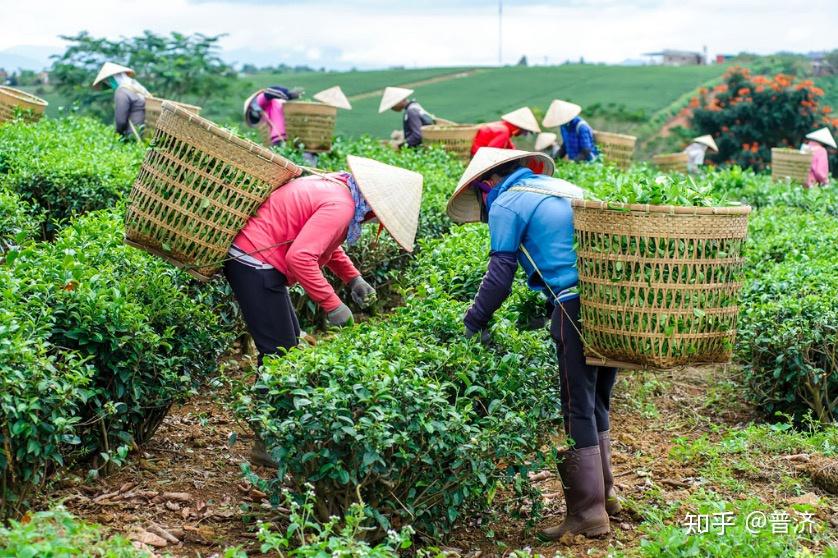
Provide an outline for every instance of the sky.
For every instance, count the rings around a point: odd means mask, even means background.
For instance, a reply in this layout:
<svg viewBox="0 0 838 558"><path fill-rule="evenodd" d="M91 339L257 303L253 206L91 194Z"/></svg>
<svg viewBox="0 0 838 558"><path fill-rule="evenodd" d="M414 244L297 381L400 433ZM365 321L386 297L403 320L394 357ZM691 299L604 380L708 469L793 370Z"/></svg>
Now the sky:
<svg viewBox="0 0 838 558"><path fill-rule="evenodd" d="M494 65L498 62L498 0L300 0L0 0L0 61L21 58L44 61L49 53L63 50L60 35L71 35L83 30L113 39L150 30L161 34L172 31L226 34L221 43L226 61L270 66L281 62L333 69L363 68ZM800 52L838 48L838 3L834 0L623 0L503 0L501 63L512 64L525 54L531 64L560 63L565 60L616 63L629 59L642 59L642 53L669 48L700 51L706 45L711 57L719 53L795 51Z"/></svg>

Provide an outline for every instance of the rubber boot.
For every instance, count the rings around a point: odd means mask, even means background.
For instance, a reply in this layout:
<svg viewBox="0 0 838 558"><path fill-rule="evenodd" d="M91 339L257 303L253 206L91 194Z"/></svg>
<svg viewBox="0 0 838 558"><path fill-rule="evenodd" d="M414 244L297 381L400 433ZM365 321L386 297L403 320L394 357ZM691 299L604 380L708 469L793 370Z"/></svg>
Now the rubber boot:
<svg viewBox="0 0 838 558"><path fill-rule="evenodd" d="M611 468L611 445L610 432L607 431L598 433L599 439L599 445L602 464L605 494L605 508L609 516L618 514L622 509L614 485L613 476Z"/></svg>
<svg viewBox="0 0 838 558"><path fill-rule="evenodd" d="M605 535L610 531L609 518L605 509L605 499L602 463L599 445L580 449L565 451L559 458L558 471L562 482L567 511L565 519L560 525L548 528L539 533L539 538L544 541L557 541L566 534L593 537Z"/></svg>
<svg viewBox="0 0 838 558"><path fill-rule="evenodd" d="M277 469L278 465L267 451L264 441L259 437L257 435L252 448L249 457L251 464L273 469Z"/></svg>

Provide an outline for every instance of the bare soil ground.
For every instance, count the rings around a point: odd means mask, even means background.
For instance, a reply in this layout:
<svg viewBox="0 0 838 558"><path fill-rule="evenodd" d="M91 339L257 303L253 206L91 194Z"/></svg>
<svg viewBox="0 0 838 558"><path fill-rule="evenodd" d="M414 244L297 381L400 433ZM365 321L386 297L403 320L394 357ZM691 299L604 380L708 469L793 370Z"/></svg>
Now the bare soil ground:
<svg viewBox="0 0 838 558"><path fill-rule="evenodd" d="M283 510L272 510L264 495L244 482L240 466L247 458L253 438L246 426L236 422L223 393L206 391L185 404L174 408L150 443L131 458L129 465L101 480L88 482L67 479L42 504L63 500L70 512L136 539L155 542L157 552L186 557L210 557L230 546L241 546L252 556L260 556L254 532L257 518L282 524ZM441 545L473 558L505 555L509 549L529 547L546 556L604 556L609 547L629 549L639 546L641 517L632 507L678 501L713 481L703 478L696 465L669 457L675 438L695 439L704 434L713 442L720 438L717 427L738 427L756 418L735 389L735 367L704 367L665 372L624 374L615 388L612 425L614 471L617 488L634 503L612 520L612 534L596 541L579 538L548 546L537 542L533 528L527 528L526 519L512 519L500 509L489 517L461 526ZM838 499L814 487L793 456L772 456L758 461L749 471L734 472L740 487L712 486L713 490L730 498L757 497L768 503L780 503L801 493L815 493L827 503L819 509L819 519L838 528ZM560 521L564 508L559 479L545 471L537 483L543 494L546 513L535 529ZM800 481L796 491L782 487L781 478L790 475ZM228 446L233 432L238 441Z"/></svg>

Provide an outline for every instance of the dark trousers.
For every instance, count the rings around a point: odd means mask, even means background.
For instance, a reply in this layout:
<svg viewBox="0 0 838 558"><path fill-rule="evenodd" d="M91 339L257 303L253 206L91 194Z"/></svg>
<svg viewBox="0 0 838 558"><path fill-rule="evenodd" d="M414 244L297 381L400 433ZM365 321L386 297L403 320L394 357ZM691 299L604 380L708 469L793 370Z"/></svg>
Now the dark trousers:
<svg viewBox="0 0 838 558"><path fill-rule="evenodd" d="M550 330L556 345L559 364L561 403L565 432L572 441L574 448L579 449L598 445L598 433L610 430L609 413L611 393L616 377L616 369L586 365L582 340L580 336L580 302L579 297L557 304L553 313Z"/></svg>
<svg viewBox="0 0 838 558"><path fill-rule="evenodd" d="M228 260L224 267L224 273L240 306L244 320L259 352L258 362L261 367L263 356L282 353L296 346L299 342L300 328L290 297L287 285L287 278L280 272L275 269L256 269L234 260Z"/></svg>

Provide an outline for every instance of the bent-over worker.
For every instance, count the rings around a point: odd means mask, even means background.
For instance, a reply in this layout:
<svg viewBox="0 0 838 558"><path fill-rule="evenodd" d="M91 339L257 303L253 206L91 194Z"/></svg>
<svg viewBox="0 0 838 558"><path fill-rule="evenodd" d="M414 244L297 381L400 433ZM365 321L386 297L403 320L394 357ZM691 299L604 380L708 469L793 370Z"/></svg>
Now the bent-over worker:
<svg viewBox="0 0 838 558"><path fill-rule="evenodd" d="M541 131L536 119L529 107L523 107L502 116L500 121L492 122L481 125L478 129L472 142L471 155L474 156L480 148L487 147L503 149L515 149L512 138L526 132L537 133Z"/></svg>
<svg viewBox="0 0 838 558"><path fill-rule="evenodd" d="M415 90L397 87L386 87L382 96L379 108L379 114L389 110L403 113L403 144L412 148L422 144L422 126L434 124L436 120L434 116L429 113L414 99L409 98Z"/></svg>
<svg viewBox="0 0 838 558"><path fill-rule="evenodd" d="M299 90L292 90L282 86L275 85L255 92L246 99L243 108L244 121L248 126L253 127L263 123L268 127L270 144L275 145L282 143L286 138L286 130L284 110L284 103L290 100L297 99L301 94Z"/></svg>
<svg viewBox="0 0 838 558"><path fill-rule="evenodd" d="M91 85L95 88L110 87L114 92L114 101L115 105L114 118L116 132L122 135L124 139L140 139L145 121L145 114L146 98L150 96L149 92L134 78L135 72L130 68L110 62L105 62Z"/></svg>
<svg viewBox="0 0 838 558"><path fill-rule="evenodd" d="M703 135L693 139L692 141L684 150L688 157L687 168L688 172L693 173L697 173L704 162L705 155L708 148L714 152L718 152L718 147L711 135Z"/></svg>
<svg viewBox="0 0 838 558"><path fill-rule="evenodd" d="M826 147L836 148L836 142L828 128L824 127L806 135L806 142L802 148L812 152L812 160L806 183L806 187L808 188L814 185L826 185L829 180L829 159Z"/></svg>
<svg viewBox="0 0 838 558"><path fill-rule="evenodd" d="M581 335L580 300L575 290L578 279L574 241L573 212L570 199L582 197L582 190L573 184L552 177L554 166L552 159L541 153L483 148L476 155L467 168L447 206L448 216L456 223L482 221L488 223L490 238L490 259L476 298L464 317L465 337L478 336L484 344L490 341L489 324L495 312L509 295L519 265L523 268L530 288L547 294L555 304L550 329L558 357L561 405L569 448L560 452L558 468L564 490L567 512L564 522L539 533L542 539L559 540L564 534L596 536L610 532L609 515L621 509L613 487L610 458L609 412L611 393L616 377L616 369L586 365Z"/></svg>
<svg viewBox="0 0 838 558"><path fill-rule="evenodd" d="M559 127L562 138L562 144L557 154L557 159L567 158L572 161L583 162L589 162L595 160L598 155L593 130L589 124L579 116L581 109L580 105L556 99L551 104L542 122L545 128L552 128Z"/></svg>

